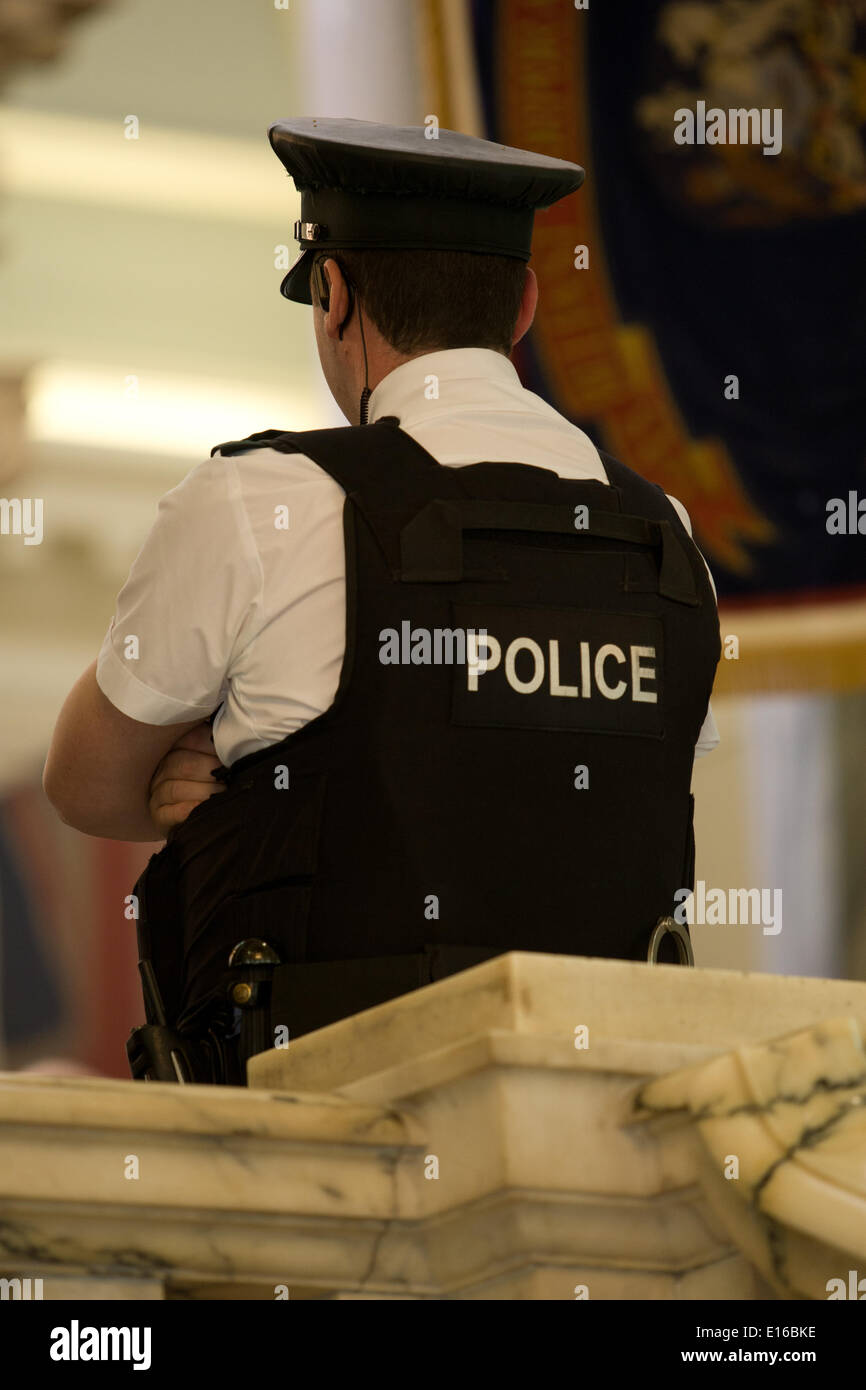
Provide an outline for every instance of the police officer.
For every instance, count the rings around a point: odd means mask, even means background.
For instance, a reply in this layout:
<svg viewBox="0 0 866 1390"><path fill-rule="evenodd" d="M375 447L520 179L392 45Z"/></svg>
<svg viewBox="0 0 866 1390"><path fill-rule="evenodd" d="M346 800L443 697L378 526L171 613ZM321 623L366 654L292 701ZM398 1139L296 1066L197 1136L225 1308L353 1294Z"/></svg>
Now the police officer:
<svg viewBox="0 0 866 1390"><path fill-rule="evenodd" d="M351 120L295 119L273 125L270 144L301 192L300 255L280 287L290 301L311 305L321 368L351 428L293 434L273 429L222 445L161 502L158 520L133 567L85 695L100 718L153 730L149 811L112 811L107 792L80 808L60 773L45 784L72 824L125 838L169 837L136 888L148 1025L129 1046L134 1075L217 1081L242 1079L243 1057L272 1044L276 1027L294 1037L510 949L646 960L693 873L691 774L694 756L718 742L708 702L721 644L713 588L680 504L596 448L587 436L521 385L508 353L532 322L538 289L529 261L534 212L576 192L584 177L579 166L444 130L400 129ZM51 751L58 767L84 729L72 695ZM688 956L681 940L663 960ZM136 633L135 662L124 644Z"/></svg>

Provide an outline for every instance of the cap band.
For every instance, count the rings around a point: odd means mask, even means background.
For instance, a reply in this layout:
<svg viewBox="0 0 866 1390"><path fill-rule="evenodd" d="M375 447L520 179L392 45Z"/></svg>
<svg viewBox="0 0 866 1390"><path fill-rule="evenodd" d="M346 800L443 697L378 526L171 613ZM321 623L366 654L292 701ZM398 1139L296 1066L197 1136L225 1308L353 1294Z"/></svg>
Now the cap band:
<svg viewBox="0 0 866 1390"><path fill-rule="evenodd" d="M299 242L304 249L392 249L461 250L530 260L534 213L533 208L513 208L484 201L470 202L455 199L351 193L341 189L322 189L302 191Z"/></svg>

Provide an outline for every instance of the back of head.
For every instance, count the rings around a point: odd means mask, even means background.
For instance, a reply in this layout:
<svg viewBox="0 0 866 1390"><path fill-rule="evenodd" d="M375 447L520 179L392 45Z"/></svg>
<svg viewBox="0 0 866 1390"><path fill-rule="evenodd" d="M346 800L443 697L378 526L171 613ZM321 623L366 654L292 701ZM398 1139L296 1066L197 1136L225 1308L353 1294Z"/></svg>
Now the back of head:
<svg viewBox="0 0 866 1390"><path fill-rule="evenodd" d="M358 293L366 313L387 343L403 356L457 348L490 348L506 354L510 353L526 275L526 263L512 257L451 250L341 249L333 253Z"/></svg>

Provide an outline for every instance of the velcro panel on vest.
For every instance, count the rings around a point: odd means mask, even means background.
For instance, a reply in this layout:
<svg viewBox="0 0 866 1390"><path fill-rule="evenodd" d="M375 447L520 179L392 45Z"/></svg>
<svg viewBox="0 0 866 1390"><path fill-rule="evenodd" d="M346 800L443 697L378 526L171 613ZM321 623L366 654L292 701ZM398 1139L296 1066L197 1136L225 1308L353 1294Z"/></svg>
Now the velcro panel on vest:
<svg viewBox="0 0 866 1390"><path fill-rule="evenodd" d="M695 607L699 603L693 572L681 544L668 522L591 509L578 527L572 505L465 499L434 500L430 502L401 530L401 580L408 583L454 582L482 576L465 572L463 561L463 533L470 530L517 531L565 535L579 538L589 536L630 543L660 550L658 591L663 597Z"/></svg>

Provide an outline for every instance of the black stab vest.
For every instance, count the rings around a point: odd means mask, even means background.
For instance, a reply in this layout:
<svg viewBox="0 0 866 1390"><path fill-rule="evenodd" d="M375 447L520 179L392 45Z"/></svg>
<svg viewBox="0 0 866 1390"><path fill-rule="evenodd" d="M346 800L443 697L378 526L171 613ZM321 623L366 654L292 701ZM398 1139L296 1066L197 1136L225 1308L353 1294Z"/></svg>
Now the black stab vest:
<svg viewBox="0 0 866 1390"><path fill-rule="evenodd" d="M337 697L329 709L278 744L238 760L225 775L226 786L175 828L140 880L142 950L151 959L170 1021L187 1014L218 984L233 944L246 937L264 937L288 963L338 961L419 952L434 943L645 960L651 929L693 879L691 768L720 653L719 619L703 560L662 490L602 453L610 484L566 480L542 468L517 463L441 466L390 418L371 425L293 434L268 431L214 449L228 456L266 447L311 458L343 487L347 593L346 650Z"/></svg>

